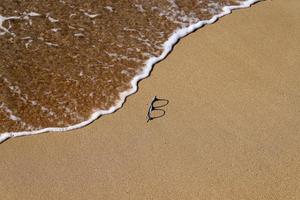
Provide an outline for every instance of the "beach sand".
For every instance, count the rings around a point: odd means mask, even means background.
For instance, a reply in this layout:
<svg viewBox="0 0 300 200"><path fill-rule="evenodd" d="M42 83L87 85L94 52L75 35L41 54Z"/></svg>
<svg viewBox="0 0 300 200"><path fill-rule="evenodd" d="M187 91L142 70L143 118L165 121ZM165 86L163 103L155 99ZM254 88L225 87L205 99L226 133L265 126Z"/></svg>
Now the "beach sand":
<svg viewBox="0 0 300 200"><path fill-rule="evenodd" d="M78 130L62 133L48 133L35 136L11 139L0 145L0 199L10 200L15 199L61 199L65 200L88 199L161 199L214 200L237 199L295 200L300 198L300 36L300 0L273 0L255 4L252 8L239 10L221 19L216 23L203 28L183 39L178 43L168 58L156 65L150 77L139 83L139 92L128 98L123 108L113 114L102 117L87 127ZM155 95L169 100L164 117L146 123L147 105Z"/></svg>

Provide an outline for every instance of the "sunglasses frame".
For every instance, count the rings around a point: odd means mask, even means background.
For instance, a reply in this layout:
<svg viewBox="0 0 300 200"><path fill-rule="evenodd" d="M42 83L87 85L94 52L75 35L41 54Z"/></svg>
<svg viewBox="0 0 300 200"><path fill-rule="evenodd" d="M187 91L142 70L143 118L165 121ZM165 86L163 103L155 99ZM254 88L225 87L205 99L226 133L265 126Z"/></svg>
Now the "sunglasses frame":
<svg viewBox="0 0 300 200"><path fill-rule="evenodd" d="M169 100L165 99L161 99L156 97L158 96L154 96L152 100L148 109L147 116L146 115L147 122L148 124L148 122L157 118L163 117L166 113L166 111L160 108L164 107L169 104ZM155 117L151 117L151 113L156 110L158 111L162 111L163 113L162 115ZM162 105L156 106L154 106L154 103L158 101L165 101L166 103Z"/></svg>

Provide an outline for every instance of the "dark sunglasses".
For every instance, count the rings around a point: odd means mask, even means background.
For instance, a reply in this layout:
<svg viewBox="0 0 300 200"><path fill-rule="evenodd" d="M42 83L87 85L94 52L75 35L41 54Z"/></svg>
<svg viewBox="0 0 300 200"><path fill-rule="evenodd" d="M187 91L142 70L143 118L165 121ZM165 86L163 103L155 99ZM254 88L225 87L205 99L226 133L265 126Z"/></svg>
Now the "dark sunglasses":
<svg viewBox="0 0 300 200"><path fill-rule="evenodd" d="M152 100L148 109L147 118L147 122L148 122L154 119L162 117L166 114L166 111L160 108L164 107L169 104L169 100L165 99L161 99L154 96L154 98Z"/></svg>

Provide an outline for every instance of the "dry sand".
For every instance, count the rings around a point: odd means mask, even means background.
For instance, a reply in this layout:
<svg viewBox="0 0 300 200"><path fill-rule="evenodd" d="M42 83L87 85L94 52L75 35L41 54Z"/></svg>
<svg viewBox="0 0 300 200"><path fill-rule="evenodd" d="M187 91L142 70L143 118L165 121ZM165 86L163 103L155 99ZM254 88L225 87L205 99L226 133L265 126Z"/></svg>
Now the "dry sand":
<svg viewBox="0 0 300 200"><path fill-rule="evenodd" d="M61 199L65 200L88 199L138 199L223 200L227 199L246 200L278 200L300 200L300 58L299 54L300 38L300 0L274 0L256 4L252 8L236 11L213 25L208 26L190 35L181 41L167 59L157 65L149 78L141 82L139 92L130 97L122 109L113 114L103 117L87 127L67 133L51 133L35 136L12 139L0 145L0 199ZM170 103L165 108L167 112L164 117L147 123L145 117L148 103L154 95L169 99Z"/></svg>

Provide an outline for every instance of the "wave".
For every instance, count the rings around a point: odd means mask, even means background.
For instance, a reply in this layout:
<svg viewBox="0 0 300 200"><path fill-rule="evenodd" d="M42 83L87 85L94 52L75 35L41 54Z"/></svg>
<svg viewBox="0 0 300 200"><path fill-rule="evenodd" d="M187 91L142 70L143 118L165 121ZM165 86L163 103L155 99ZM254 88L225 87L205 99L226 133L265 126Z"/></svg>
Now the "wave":
<svg viewBox="0 0 300 200"><path fill-rule="evenodd" d="M127 97L137 92L138 88L138 82L143 79L149 76L152 69L154 65L164 59L172 50L174 45L182 38L205 25L211 24L217 21L219 18L231 13L232 10L237 9L246 8L261 0L247 0L242 2L238 5L228 6L223 7L221 13L214 15L211 19L207 20L199 21L190 25L187 27L176 30L168 39L163 45L163 52L158 56L154 56L149 58L146 62L141 72L132 79L130 83L130 89L120 93L119 95L119 99L113 107L112 105L109 109L103 110L98 110L93 113L88 120L82 122L77 124L66 127L53 127L45 128L38 130L31 131L9 132L2 133L0 136L0 143L10 138L21 136L33 135L48 132L59 132L72 130L76 129L81 128L91 123L100 117L100 116L112 113L121 108L125 101Z"/></svg>

